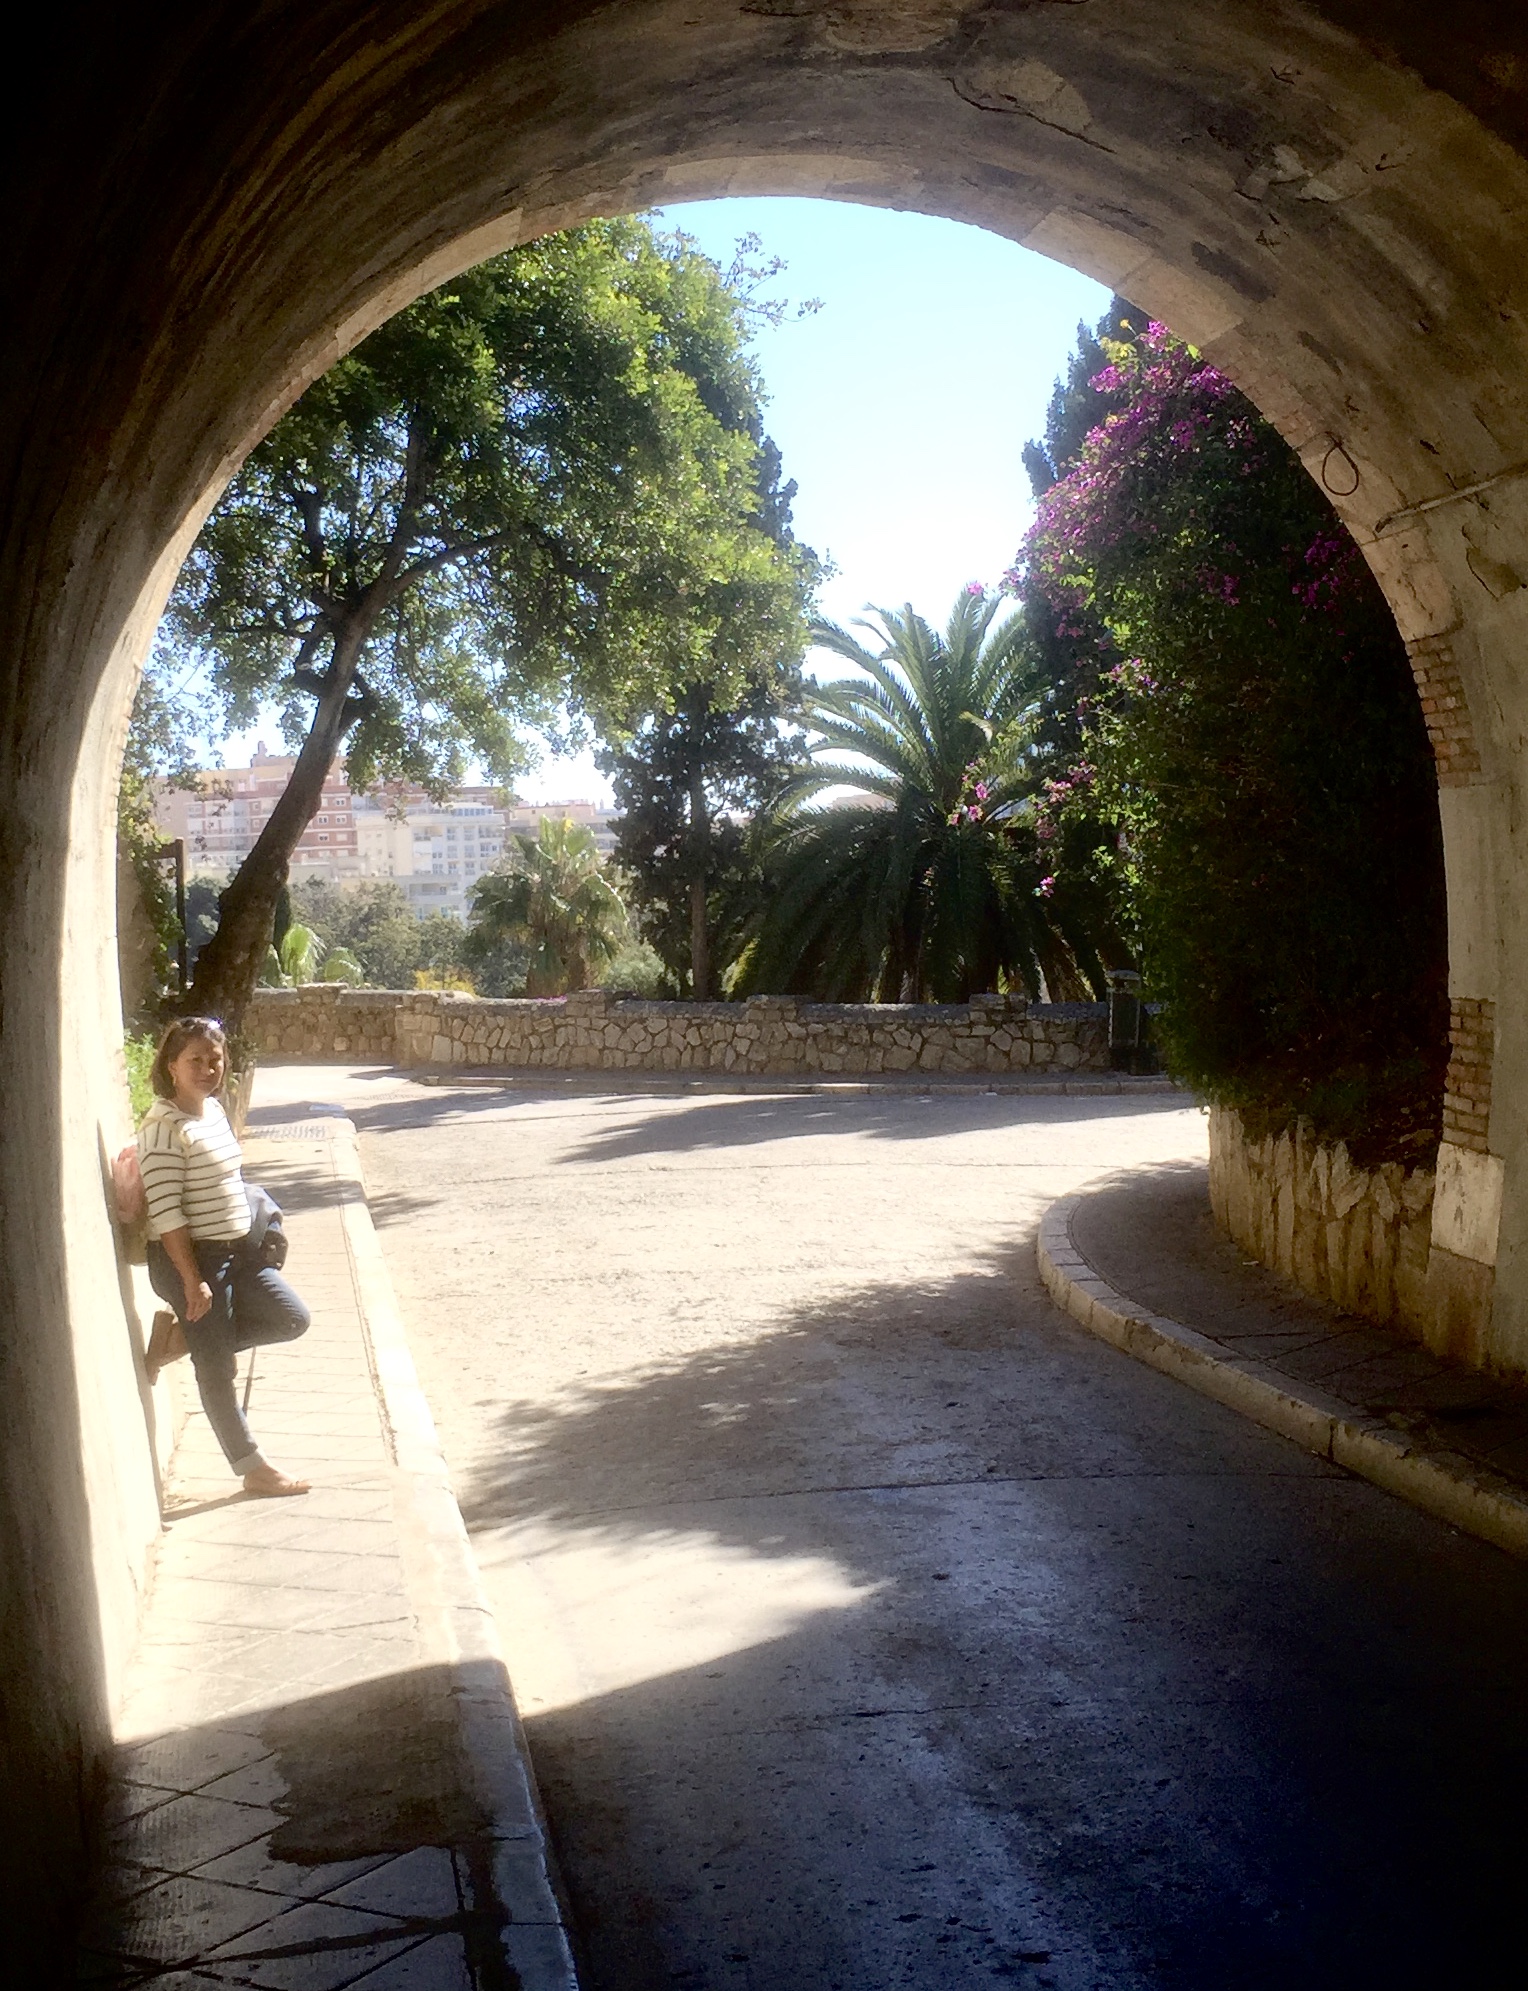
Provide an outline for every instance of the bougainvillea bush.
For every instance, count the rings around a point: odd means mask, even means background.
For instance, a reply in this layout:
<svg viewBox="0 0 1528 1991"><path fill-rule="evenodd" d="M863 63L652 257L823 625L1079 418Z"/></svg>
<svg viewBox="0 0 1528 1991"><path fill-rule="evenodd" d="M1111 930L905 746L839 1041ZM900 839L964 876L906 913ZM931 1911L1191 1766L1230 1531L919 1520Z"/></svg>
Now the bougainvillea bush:
<svg viewBox="0 0 1528 1991"><path fill-rule="evenodd" d="M1405 653L1384 599L1352 540L1299 460L1222 373L1158 325L1102 343L1107 363L1088 385L1107 411L1041 495L1036 522L1009 577L1046 652L1073 741L1048 789L1049 834L1059 855L1088 828L1092 863L1111 866L1140 948L1150 993L1165 1004L1158 1031L1172 1069L1210 1098L1244 1109L1263 1127L1307 1117L1325 1138L1345 1138L1366 1158L1422 1159L1437 1139L1447 1038L1445 905L1435 772Z"/></svg>

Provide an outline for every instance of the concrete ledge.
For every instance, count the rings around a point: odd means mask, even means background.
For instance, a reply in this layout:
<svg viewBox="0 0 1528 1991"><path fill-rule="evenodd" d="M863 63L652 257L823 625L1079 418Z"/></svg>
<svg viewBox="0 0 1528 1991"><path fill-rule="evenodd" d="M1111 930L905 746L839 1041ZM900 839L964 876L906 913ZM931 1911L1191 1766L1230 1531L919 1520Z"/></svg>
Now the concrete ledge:
<svg viewBox="0 0 1528 1991"><path fill-rule="evenodd" d="M616 1070L566 1070L548 1067L496 1067L437 1065L410 1069L406 1075L416 1083L432 1086L581 1090L587 1092L761 1094L794 1094L959 1096L1000 1094L1045 1097L1101 1097L1180 1094L1186 1090L1175 1080L1164 1075L1138 1076L1109 1072L1085 1073L1069 1078L940 1073L864 1075L843 1078L811 1077L796 1073L735 1072L730 1074ZM285 1057L283 1063L319 1062Z"/></svg>
<svg viewBox="0 0 1528 1991"><path fill-rule="evenodd" d="M1062 1310L1111 1345L1437 1517L1520 1558L1528 1559L1528 1493L1513 1481L1453 1452L1419 1447L1407 1434L1341 1399L1285 1375L1270 1365L1234 1358L1217 1342L1168 1317L1148 1311L1105 1282L1078 1250L1072 1235L1072 1217L1084 1198L1075 1195L1053 1204L1042 1219L1037 1246L1038 1269L1049 1294Z"/></svg>
<svg viewBox="0 0 1528 1991"><path fill-rule="evenodd" d="M489 1820L494 1892L507 1917L499 1936L511 1982L528 1991L579 1991L568 1921L532 1767L494 1619L452 1487L429 1405L418 1380L383 1253L370 1215L354 1126L347 1120L328 1119L345 1237L359 1299L372 1371L395 1468L395 1502L405 1582L420 1639L430 1658L450 1670L463 1760L470 1766L483 1815Z"/></svg>

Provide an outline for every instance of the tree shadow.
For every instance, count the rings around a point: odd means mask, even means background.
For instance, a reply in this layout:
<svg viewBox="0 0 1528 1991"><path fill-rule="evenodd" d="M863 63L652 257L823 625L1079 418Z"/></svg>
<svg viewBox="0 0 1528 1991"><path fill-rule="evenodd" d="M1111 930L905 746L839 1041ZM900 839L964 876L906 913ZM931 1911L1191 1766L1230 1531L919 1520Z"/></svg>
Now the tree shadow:
<svg viewBox="0 0 1528 1991"><path fill-rule="evenodd" d="M298 1214L341 1207L346 1198L346 1187L328 1172L314 1168L312 1153L302 1153L303 1143L293 1143L290 1151L272 1150L245 1167L246 1178L265 1188L285 1213ZM368 1189L367 1204L374 1221L380 1225L403 1223L441 1201L441 1197L408 1191L374 1192Z"/></svg>
<svg viewBox="0 0 1528 1991"><path fill-rule="evenodd" d="M1467 1981L1516 1930L1512 1877L1528 1846L1518 1793L1528 1754L1528 1715L1517 1686L1528 1619L1528 1572L1106 1348L1040 1303L1028 1236L1017 1231L972 1271L868 1286L787 1312L756 1334L502 1406L479 1465L459 1475L463 1509L489 1571L595 1626L605 1673L524 1704L527 1728L589 1953L589 1991L756 1984L814 1991L1032 1983L1189 1988ZM511 1647L532 1637L530 1609L505 1623Z"/></svg>
<svg viewBox="0 0 1528 1991"><path fill-rule="evenodd" d="M980 1267L956 1275L866 1287L795 1308L754 1335L561 1388L554 1402L509 1398L495 1409L485 1460L460 1481L461 1504L470 1527L531 1518L561 1526L643 1530L651 1502L748 1496L795 1474L817 1484L826 1455L844 1465L836 1483L856 1486L896 1477L920 1459L933 1479L951 1470L972 1479L1033 1470L1014 1422L1021 1403L992 1390L992 1369L1010 1361L1015 1325L1015 1293L1022 1285L1041 1298L1029 1229L1019 1229L1008 1244L990 1250ZM1040 1399L1051 1364L1042 1358L1033 1372L1012 1377L1021 1399L1048 1429L1052 1423ZM1058 1316L1031 1338L1058 1360L1069 1329ZM921 1395L940 1392L941 1419L932 1425ZM964 1371L973 1359L984 1369L981 1390ZM855 1400L854 1423L844 1421L844 1397ZM781 1554L796 1546L788 1532L778 1539ZM952 1446L972 1454L954 1467ZM751 1520L738 1540L754 1546Z"/></svg>
<svg viewBox="0 0 1528 1991"><path fill-rule="evenodd" d="M1019 1227L959 1274L869 1283L782 1311L756 1332L498 1410L481 1466L458 1477L489 1578L518 1557L541 1592L599 1624L601 1669L523 1701L527 1731L586 1946L585 1991L978 1991L997 1983L1174 1991L1494 1982L1516 1934L1528 1720L1519 1683L1528 1626L1528 1570L1359 1484L1091 1339L1043 1303L1028 1228ZM164 1807L185 1791L272 1810L240 1845L196 1865L157 1838L86 1927L98 1982L136 1983L217 1959L241 1982L428 1983L437 1959L480 1948L453 1981L508 1991L493 1949L515 1904L495 1885L481 1817L468 1802L439 1678L419 1668L332 1693L281 1694L257 1715L183 1726L125 1765ZM439 1854L451 1894L347 1893ZM528 1670L542 1628L521 1611L500 1615L511 1664Z"/></svg>
<svg viewBox="0 0 1528 1991"><path fill-rule="evenodd" d="M304 1152L305 1143L293 1143L289 1152L276 1145L245 1165L245 1178L266 1189L283 1211L297 1214L338 1208L344 1200L342 1186L328 1171L314 1166L315 1151Z"/></svg>
<svg viewBox="0 0 1528 1991"><path fill-rule="evenodd" d="M348 1110L359 1134L381 1134L412 1129L433 1128L457 1118L469 1120L502 1111L508 1102L550 1100L561 1096L549 1091L544 1094L496 1087L488 1088L476 1087L447 1090L444 1086L421 1089L416 1097L384 1100L372 1105L354 1105Z"/></svg>
<svg viewBox="0 0 1528 1991"><path fill-rule="evenodd" d="M379 1231L405 1225L413 1218L438 1206L445 1199L445 1195L433 1195L397 1189L389 1190L374 1189L368 1185L367 1204L374 1224Z"/></svg>
<svg viewBox="0 0 1528 1991"><path fill-rule="evenodd" d="M1181 1111L1186 1103L1182 1098L1154 1095L1145 1101L1121 1096L1035 1095L976 1092L884 1095L778 1095L771 1097L706 1099L677 1111L606 1125L565 1156L567 1163L602 1162L638 1155L729 1150L818 1135L855 1136L906 1143L985 1130L1081 1124L1088 1121L1138 1117L1144 1110Z"/></svg>
<svg viewBox="0 0 1528 1991"><path fill-rule="evenodd" d="M363 1135L435 1128L457 1119L472 1121L513 1109L520 1125L540 1107L555 1107L558 1123L568 1124L567 1108L576 1101L607 1112L612 1101L649 1106L678 1101L669 1111L650 1112L603 1129L563 1157L566 1162L602 1161L655 1153L721 1150L826 1133L858 1134L906 1142L989 1127L1084 1123L1093 1119L1130 1118L1146 1111L1181 1111L1192 1102L1180 1095L1076 1095L987 1092L979 1090L824 1094L784 1089L773 1093L757 1081L735 1092L718 1091L709 1083L705 1097L695 1098L655 1074L650 1085L601 1086L598 1074L589 1074L589 1083L567 1088L556 1083L452 1088L447 1081L412 1098L350 1107L350 1117Z"/></svg>

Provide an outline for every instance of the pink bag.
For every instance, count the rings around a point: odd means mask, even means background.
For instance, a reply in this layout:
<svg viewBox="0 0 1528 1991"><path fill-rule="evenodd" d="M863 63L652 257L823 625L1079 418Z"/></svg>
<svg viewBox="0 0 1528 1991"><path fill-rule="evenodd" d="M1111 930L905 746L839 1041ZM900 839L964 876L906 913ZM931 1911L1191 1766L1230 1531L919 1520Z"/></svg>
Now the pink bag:
<svg viewBox="0 0 1528 1991"><path fill-rule="evenodd" d="M118 1224L126 1230L143 1223L147 1216L146 1194L142 1178L137 1143L133 1142L123 1147L115 1158L112 1169L113 1190L115 1213Z"/></svg>
<svg viewBox="0 0 1528 1991"><path fill-rule="evenodd" d="M120 1149L112 1165L112 1192L115 1218L123 1237L124 1252L129 1263L140 1264L145 1263L148 1232L148 1209L136 1142Z"/></svg>

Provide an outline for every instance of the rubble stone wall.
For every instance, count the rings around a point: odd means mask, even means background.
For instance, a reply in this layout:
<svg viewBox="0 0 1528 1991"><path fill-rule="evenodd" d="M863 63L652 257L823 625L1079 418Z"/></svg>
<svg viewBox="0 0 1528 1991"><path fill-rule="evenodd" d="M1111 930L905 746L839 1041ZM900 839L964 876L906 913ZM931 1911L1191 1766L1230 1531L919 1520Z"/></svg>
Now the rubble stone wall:
<svg viewBox="0 0 1528 1991"><path fill-rule="evenodd" d="M1434 1174L1390 1164L1369 1173L1353 1165L1344 1144L1326 1145L1313 1140L1308 1129L1253 1139L1235 1111L1217 1107L1210 1112L1210 1195L1216 1221L1244 1251L1309 1292L1363 1318L1427 1336L1430 1322L1427 1294Z"/></svg>
<svg viewBox="0 0 1528 1991"><path fill-rule="evenodd" d="M585 991L556 1000L486 999L454 994L360 990L318 984L298 989L258 991L244 1024L258 1051L269 1057L371 1060L413 1067L436 1065L618 1071L841 1074L1070 1072L1108 1068L1105 1005L1030 1005L1021 999L987 994L960 1005L831 1005L765 996L738 1003L665 1003Z"/></svg>

